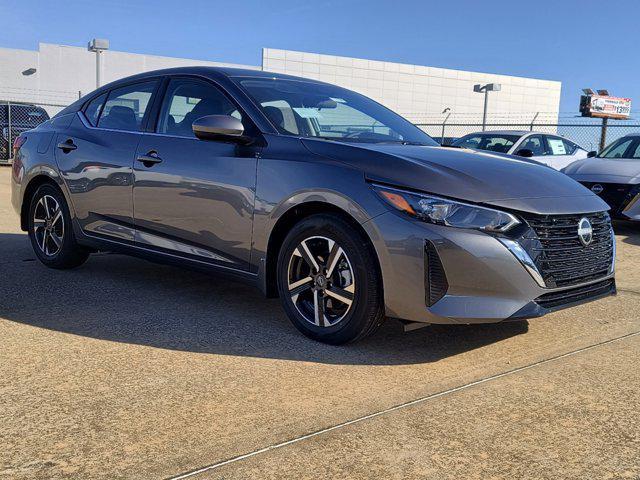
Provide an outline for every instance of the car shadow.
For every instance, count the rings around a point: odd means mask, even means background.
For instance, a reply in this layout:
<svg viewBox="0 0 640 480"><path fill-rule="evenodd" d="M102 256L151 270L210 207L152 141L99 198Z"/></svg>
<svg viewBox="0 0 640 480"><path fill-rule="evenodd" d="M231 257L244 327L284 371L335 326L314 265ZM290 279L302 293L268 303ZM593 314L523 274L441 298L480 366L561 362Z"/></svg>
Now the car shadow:
<svg viewBox="0 0 640 480"><path fill-rule="evenodd" d="M328 346L308 339L299 333L287 319L277 299L265 299L259 290L254 287L201 273L152 263L122 255L95 253L83 267L68 271L48 270L35 259L26 236L18 234L0 234L0 266L4 286L0 301L0 318L54 331L104 340L191 352L258 357L333 364L378 365L407 364L433 362L528 332L528 322L508 322L497 324L470 326L430 326L404 334L399 321L388 320L376 334L358 343L340 347Z"/></svg>
<svg viewBox="0 0 640 480"><path fill-rule="evenodd" d="M627 238L622 239L622 242L628 244L633 245L640 246L640 225L637 223L619 220L615 220L613 224L615 235L623 235Z"/></svg>

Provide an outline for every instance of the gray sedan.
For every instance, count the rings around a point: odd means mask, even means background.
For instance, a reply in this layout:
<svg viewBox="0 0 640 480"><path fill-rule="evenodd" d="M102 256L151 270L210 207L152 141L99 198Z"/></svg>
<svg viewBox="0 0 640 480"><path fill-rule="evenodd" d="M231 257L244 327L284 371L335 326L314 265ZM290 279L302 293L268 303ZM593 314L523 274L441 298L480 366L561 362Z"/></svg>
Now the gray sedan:
<svg viewBox="0 0 640 480"><path fill-rule="evenodd" d="M605 200L611 208L612 215L618 218L627 220L640 221L640 134L634 134L620 138L607 147L598 156L575 162L562 171L578 181Z"/></svg>
<svg viewBox="0 0 640 480"><path fill-rule="evenodd" d="M395 113L355 92L307 79L247 70L190 67L150 72L119 80L86 96L16 141L12 180L12 201L39 260L48 267L62 269L80 267L94 251L117 251L157 261L206 270L255 284L268 296L279 296L287 316L302 333L316 340L337 344L357 340L375 331L386 317L398 318L410 327L432 323L482 323L524 319L615 293L614 239L606 203L569 177L530 160L485 152L439 147L428 135Z"/></svg>

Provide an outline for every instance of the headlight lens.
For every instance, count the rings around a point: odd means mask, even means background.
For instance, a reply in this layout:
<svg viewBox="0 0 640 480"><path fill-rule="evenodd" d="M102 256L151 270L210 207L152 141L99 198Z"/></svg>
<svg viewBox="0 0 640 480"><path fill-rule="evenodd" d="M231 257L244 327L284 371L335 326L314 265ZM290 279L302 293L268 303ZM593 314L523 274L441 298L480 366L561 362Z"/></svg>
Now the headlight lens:
<svg viewBox="0 0 640 480"><path fill-rule="evenodd" d="M506 212L445 199L429 195L410 192L378 185L373 185L374 189L384 201L393 207L413 217L430 223L460 228L478 229L486 231L504 233L521 223L514 215Z"/></svg>

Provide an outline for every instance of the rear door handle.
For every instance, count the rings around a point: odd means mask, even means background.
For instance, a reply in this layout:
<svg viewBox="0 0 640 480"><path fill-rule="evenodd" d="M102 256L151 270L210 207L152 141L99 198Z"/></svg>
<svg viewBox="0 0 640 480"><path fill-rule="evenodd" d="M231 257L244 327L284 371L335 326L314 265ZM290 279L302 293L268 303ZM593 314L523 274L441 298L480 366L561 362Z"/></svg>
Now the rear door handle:
<svg viewBox="0 0 640 480"><path fill-rule="evenodd" d="M60 149L65 153L69 153L69 152L77 149L77 146L76 146L71 138L70 138L63 142L59 143L56 147Z"/></svg>
<svg viewBox="0 0 640 480"><path fill-rule="evenodd" d="M138 156L137 161L141 162L146 167L151 167L154 165L162 162L162 158L159 157L157 151L150 151L146 153L148 154Z"/></svg>

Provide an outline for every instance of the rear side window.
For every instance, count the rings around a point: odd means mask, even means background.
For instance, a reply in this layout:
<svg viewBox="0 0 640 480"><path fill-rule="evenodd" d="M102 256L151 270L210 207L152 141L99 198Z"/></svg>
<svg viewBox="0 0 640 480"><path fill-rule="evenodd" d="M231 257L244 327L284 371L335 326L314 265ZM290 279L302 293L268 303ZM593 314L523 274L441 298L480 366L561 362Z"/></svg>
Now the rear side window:
<svg viewBox="0 0 640 480"><path fill-rule="evenodd" d="M555 156L560 155L567 155L569 154L566 149L565 144L561 138L547 136L547 141L549 148L550 154Z"/></svg>
<svg viewBox="0 0 640 480"><path fill-rule="evenodd" d="M94 127L98 125L98 119L102 110L107 97L107 93L99 96L92 100L86 107L84 112L85 116L89 122Z"/></svg>
<svg viewBox="0 0 640 480"><path fill-rule="evenodd" d="M577 150L578 146L572 142L560 137L550 136L546 136L547 141L549 153L551 155L571 155Z"/></svg>
<svg viewBox="0 0 640 480"><path fill-rule="evenodd" d="M148 81L119 88L111 91L99 117L98 123L98 127L117 130L132 131L141 131L144 116L150 106L150 101L157 83L157 81Z"/></svg>

